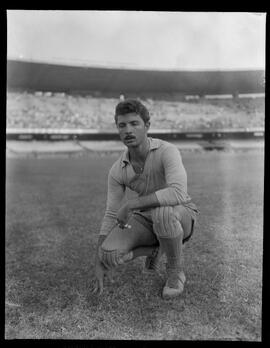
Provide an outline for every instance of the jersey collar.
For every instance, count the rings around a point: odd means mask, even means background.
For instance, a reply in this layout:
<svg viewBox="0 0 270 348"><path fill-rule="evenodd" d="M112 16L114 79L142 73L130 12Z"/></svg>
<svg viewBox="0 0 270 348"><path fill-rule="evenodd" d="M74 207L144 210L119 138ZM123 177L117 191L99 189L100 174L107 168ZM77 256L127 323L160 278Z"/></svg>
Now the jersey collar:
<svg viewBox="0 0 270 348"><path fill-rule="evenodd" d="M153 138L149 137L148 138L150 141L150 147L149 151L155 150L156 149L160 147L161 143L162 142L158 139ZM126 149L123 154L122 161L121 160L122 167L127 166L125 165L130 164L129 157L128 149Z"/></svg>

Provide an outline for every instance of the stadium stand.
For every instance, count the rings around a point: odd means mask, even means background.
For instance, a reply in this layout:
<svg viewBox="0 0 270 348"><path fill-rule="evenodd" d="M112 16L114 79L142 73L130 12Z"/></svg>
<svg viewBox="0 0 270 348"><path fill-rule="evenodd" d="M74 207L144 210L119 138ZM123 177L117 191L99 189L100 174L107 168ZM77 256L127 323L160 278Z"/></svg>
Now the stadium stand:
<svg viewBox="0 0 270 348"><path fill-rule="evenodd" d="M114 120L113 115L115 106L119 100L116 98L94 97L90 95L81 96L77 95L70 95L63 93L39 92L32 93L26 92L13 92L7 91L7 128L12 129L42 129L95 129L105 131L115 130ZM151 129L163 129L183 131L198 130L249 128L257 128L264 127L264 97L253 98L208 99L207 98L191 99L184 101L176 101L145 99L142 100L149 109L151 114Z"/></svg>
<svg viewBox="0 0 270 348"><path fill-rule="evenodd" d="M61 65L49 63L7 59L7 130L50 130L96 130L102 132L108 132L115 131L114 119L113 115L115 107L119 100L124 97L135 97L141 99L149 109L151 114L151 129L179 132L188 132L196 130L209 131L220 129L233 129L264 128L265 105L264 90L264 70L240 71L155 71L119 69ZM255 93L258 97L241 98L240 94ZM230 94L230 99L219 98L222 94ZM213 95L218 93L219 97L212 99Z"/></svg>

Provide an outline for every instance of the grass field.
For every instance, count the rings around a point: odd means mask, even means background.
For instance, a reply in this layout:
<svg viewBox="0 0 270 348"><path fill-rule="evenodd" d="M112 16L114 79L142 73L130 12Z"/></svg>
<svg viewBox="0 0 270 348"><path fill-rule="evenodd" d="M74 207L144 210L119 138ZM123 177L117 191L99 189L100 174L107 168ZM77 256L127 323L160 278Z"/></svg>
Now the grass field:
<svg viewBox="0 0 270 348"><path fill-rule="evenodd" d="M238 340L261 341L262 244L263 240L263 185L264 151L234 152L187 152L182 154L189 181L189 192L201 211L194 237L185 245L185 264L187 279L186 287L182 297L168 301L162 300L160 296L165 274L163 265L160 274L148 276L142 272L144 262L143 258L122 266L116 270L113 284L106 283L104 294L99 298L88 293L93 273L93 263L99 228L105 207L107 171L117 156L103 155L93 155L81 158L21 159L7 159L6 168L6 316L5 335L7 339L24 338L174 340Z"/></svg>

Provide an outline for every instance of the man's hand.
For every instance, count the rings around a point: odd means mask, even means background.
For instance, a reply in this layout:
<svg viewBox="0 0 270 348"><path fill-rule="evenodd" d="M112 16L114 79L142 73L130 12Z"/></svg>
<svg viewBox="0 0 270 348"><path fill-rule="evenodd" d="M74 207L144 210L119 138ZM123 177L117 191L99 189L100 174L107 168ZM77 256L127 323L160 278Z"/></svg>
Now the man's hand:
<svg viewBox="0 0 270 348"><path fill-rule="evenodd" d="M97 249L95 259L95 278L92 285L92 290L91 288L92 293L97 293L98 295L102 294L103 290L104 278L106 274L109 278L112 283L112 277L111 270L106 269L102 262L100 261L99 254L99 249L102 244L106 238L106 235L100 235L98 241Z"/></svg>
<svg viewBox="0 0 270 348"><path fill-rule="evenodd" d="M124 228L127 227L127 223L132 212L129 207L129 205L130 204L126 203L118 210L116 217L118 224L118 225L120 228Z"/></svg>
<svg viewBox="0 0 270 348"><path fill-rule="evenodd" d="M92 293L97 293L97 295L101 295L103 292L104 277L106 272L106 270L105 268L98 258L97 257L95 264L95 275L96 279L94 281L94 285L92 291Z"/></svg>
<svg viewBox="0 0 270 348"><path fill-rule="evenodd" d="M103 289L104 279L106 275L113 284L112 274L112 270L109 270L105 268L105 267L98 258L96 258L95 269L95 275L96 279L94 280L94 284L92 289L92 293L97 293L97 295L101 295L103 293Z"/></svg>

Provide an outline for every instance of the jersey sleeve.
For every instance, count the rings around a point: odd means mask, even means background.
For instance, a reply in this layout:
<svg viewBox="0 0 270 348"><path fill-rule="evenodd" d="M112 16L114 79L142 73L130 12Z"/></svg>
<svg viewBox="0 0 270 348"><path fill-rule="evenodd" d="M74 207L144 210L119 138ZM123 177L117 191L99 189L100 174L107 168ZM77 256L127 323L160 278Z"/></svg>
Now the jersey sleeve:
<svg viewBox="0 0 270 348"><path fill-rule="evenodd" d="M107 198L105 214L103 218L99 235L107 235L112 229L116 222L116 216L117 212L121 205L123 199L125 195L125 185L120 181L115 172L115 167L112 167L109 173L108 177L107 188L108 186L107 194Z"/></svg>
<svg viewBox="0 0 270 348"><path fill-rule="evenodd" d="M165 178L166 183L166 187L155 192L158 200L161 206L172 205L178 205L191 199L190 198L187 193L187 176L186 171L183 164L181 155L179 151L176 146L172 145L166 147L161 156L161 164L163 167Z"/></svg>

